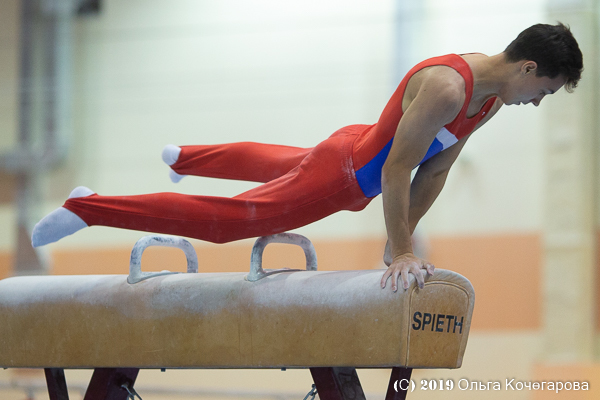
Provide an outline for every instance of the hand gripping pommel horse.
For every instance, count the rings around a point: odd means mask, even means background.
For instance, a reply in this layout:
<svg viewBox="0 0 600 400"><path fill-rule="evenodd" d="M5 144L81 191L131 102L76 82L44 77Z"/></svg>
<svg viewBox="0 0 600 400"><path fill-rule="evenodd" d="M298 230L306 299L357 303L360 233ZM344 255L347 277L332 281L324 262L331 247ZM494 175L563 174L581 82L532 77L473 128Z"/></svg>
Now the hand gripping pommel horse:
<svg viewBox="0 0 600 400"><path fill-rule="evenodd" d="M257 239L252 252L250 273L198 273L197 255L190 243L181 238L165 236L147 236L138 241L132 251L129 275L45 276L11 277L0 282L0 368L44 368L51 400L68 400L64 369L95 369L84 400L125 400L133 397L133 385L140 369L191 368L229 368L234 369L309 368L321 400L365 399L355 368L392 368L386 400L404 399L406 395L398 381L409 379L413 368L460 368L465 351L474 303L474 290L468 280L456 273L439 269L426 280L424 289L419 289L413 277L409 289L395 293L379 286L383 270L316 271L316 254L309 240L299 235L281 234ZM187 273L141 272L141 257L145 247L158 245L180 247L187 256ZM262 270L262 254L265 246L272 242L300 244L306 255L307 271L287 270Z"/></svg>

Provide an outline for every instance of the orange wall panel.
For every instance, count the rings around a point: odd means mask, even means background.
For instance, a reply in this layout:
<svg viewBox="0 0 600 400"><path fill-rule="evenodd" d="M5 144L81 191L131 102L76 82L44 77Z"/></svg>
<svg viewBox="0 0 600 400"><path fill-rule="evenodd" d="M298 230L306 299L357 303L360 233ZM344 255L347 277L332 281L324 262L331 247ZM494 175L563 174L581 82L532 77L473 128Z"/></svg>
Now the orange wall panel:
<svg viewBox="0 0 600 400"><path fill-rule="evenodd" d="M542 262L542 248L540 235L534 234L526 235L508 234L507 235L438 237L431 238L431 252L430 259L437 267L456 271L469 279L475 288L476 298L472 327L476 330L533 330L541 328Z"/></svg>
<svg viewBox="0 0 600 400"><path fill-rule="evenodd" d="M13 270L12 266L13 258L12 254L7 252L1 252L0 255L0 279L3 279L8 277L12 275L12 270Z"/></svg>

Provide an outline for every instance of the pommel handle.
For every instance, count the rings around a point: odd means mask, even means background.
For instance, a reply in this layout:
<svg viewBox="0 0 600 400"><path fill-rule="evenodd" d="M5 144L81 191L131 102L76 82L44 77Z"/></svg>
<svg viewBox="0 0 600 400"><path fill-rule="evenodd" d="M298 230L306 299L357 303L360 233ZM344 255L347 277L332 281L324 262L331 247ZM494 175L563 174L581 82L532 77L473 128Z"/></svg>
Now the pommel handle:
<svg viewBox="0 0 600 400"><path fill-rule="evenodd" d="M306 271L317 271L317 259L314 247L309 239L301 235L292 233L281 233L273 235L261 237L257 239L253 247L251 257L250 271L245 280L253 282L257 281L269 275L282 272L291 271L296 271L290 269L264 270L262 267L262 258L265 247L270 243L275 243L292 244L300 246L304 251L306 259Z"/></svg>
<svg viewBox="0 0 600 400"><path fill-rule="evenodd" d="M144 237L137 241L132 250L130 260L130 271L126 282L133 284L149 278L158 276L179 273L177 272L164 271L160 272L141 272L141 264L142 254L146 248L151 246L172 247L178 248L182 250L186 256L188 273L198 273L198 262L197 255L192 245L186 240L180 237L159 235L151 235Z"/></svg>

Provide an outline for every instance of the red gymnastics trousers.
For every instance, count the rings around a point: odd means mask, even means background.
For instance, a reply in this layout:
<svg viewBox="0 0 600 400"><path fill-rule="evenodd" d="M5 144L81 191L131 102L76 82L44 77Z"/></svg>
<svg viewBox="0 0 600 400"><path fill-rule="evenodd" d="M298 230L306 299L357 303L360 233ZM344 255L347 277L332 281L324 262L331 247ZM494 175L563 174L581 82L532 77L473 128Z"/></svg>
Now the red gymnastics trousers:
<svg viewBox="0 0 600 400"><path fill-rule="evenodd" d="M246 142L220 145L182 146L178 161L170 167L179 174L259 182L264 184L232 198L163 193L129 196L102 196L95 194L85 197L68 199L63 206L79 216L89 226L97 225L183 236L216 243L223 243L246 238L276 234L303 226L342 210L360 211L372 200L364 195L356 180L353 162L353 144L358 135L365 130L366 125L354 125L341 129L314 148L302 148Z"/></svg>

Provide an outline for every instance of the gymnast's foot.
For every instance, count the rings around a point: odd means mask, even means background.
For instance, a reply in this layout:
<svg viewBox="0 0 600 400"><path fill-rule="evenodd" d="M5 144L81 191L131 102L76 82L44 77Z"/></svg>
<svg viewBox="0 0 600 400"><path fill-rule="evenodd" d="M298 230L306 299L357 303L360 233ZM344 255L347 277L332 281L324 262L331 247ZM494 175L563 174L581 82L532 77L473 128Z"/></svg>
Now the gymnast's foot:
<svg viewBox="0 0 600 400"><path fill-rule="evenodd" d="M63 207L59 207L45 217L35 225L32 234L32 246L37 247L58 241L64 237L72 234L88 226L80 217ZM88 188L81 186L74 189L69 196L69 198L76 198L89 196L95 193Z"/></svg>
<svg viewBox="0 0 600 400"><path fill-rule="evenodd" d="M165 163L170 166L176 163L179 157L181 151L180 147L170 144L165 146L162 152L162 158ZM187 175L181 175L171 169L169 172L169 176L172 182L177 183Z"/></svg>

